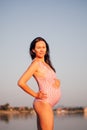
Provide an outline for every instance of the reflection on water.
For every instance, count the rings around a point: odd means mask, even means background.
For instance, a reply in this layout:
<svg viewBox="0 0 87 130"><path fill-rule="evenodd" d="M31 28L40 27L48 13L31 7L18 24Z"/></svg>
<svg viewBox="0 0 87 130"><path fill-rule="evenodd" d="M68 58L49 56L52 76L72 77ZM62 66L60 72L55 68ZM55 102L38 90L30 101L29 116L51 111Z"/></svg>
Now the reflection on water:
<svg viewBox="0 0 87 130"><path fill-rule="evenodd" d="M0 120L4 121L8 123L9 121L9 115L3 115L5 114L1 115L0 116Z"/></svg>
<svg viewBox="0 0 87 130"><path fill-rule="evenodd" d="M30 118L34 116L34 114L31 114L27 112L22 112L20 113L13 113L7 114L9 113L1 114L0 117L0 121L5 121L3 122L9 123L9 121L13 119L13 120L24 119L22 120Z"/></svg>
<svg viewBox="0 0 87 130"><path fill-rule="evenodd" d="M17 129L26 130L37 130L36 123L36 116L34 113L33 115L29 113L17 113L11 114L11 113L9 114L1 114L0 117L0 130L19 130ZM87 117L84 117L84 114L80 113L82 114L74 114L60 115L54 114L54 121L55 125L54 123L55 129L53 130L75 130L73 129L78 130L87 130Z"/></svg>

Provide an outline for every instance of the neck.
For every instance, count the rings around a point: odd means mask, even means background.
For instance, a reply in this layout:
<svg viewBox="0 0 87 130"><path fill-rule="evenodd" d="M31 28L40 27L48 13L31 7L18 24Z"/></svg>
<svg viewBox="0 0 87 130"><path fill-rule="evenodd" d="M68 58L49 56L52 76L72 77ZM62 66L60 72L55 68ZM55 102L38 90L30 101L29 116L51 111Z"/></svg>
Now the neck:
<svg viewBox="0 0 87 130"><path fill-rule="evenodd" d="M34 58L40 61L45 62L44 59L45 58Z"/></svg>

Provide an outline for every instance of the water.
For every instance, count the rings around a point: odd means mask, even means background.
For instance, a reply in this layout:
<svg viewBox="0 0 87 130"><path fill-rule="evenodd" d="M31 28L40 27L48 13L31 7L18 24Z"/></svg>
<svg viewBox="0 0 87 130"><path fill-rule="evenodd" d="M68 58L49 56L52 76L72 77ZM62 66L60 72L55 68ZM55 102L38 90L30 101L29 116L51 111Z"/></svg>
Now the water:
<svg viewBox="0 0 87 130"><path fill-rule="evenodd" d="M83 115L65 115L67 116L62 116L58 117L60 116L55 116L55 130L87 130L87 119L86 117L85 119Z"/></svg>
<svg viewBox="0 0 87 130"><path fill-rule="evenodd" d="M36 116L34 115L30 115L22 113L23 114L18 115L20 114L13 114L15 115L9 114L11 115L7 114L9 115L0 115L0 130L37 130L36 121ZM54 121L54 130L87 130L87 117L83 117L85 116L82 114L75 114L77 115L71 114L73 115L55 115L54 118L55 116Z"/></svg>

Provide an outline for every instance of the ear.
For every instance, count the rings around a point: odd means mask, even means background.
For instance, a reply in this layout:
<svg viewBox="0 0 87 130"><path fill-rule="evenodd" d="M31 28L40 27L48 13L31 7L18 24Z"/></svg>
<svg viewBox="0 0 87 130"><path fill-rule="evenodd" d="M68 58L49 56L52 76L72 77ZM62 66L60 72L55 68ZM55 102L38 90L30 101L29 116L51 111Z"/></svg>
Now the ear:
<svg viewBox="0 0 87 130"><path fill-rule="evenodd" d="M32 51L35 53L35 52L34 48Z"/></svg>

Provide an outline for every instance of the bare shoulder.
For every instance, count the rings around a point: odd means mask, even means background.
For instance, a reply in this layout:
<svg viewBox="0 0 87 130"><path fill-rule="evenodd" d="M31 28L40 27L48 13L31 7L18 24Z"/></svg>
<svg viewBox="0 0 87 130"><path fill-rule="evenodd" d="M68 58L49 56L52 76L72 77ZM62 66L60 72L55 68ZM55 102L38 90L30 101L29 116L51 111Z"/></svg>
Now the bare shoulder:
<svg viewBox="0 0 87 130"><path fill-rule="evenodd" d="M35 71L36 73L38 69L38 62L36 61L32 61L31 63L26 70L23 75L24 78L24 76L27 77L29 80L30 77L34 75Z"/></svg>
<svg viewBox="0 0 87 130"><path fill-rule="evenodd" d="M37 71L39 66L38 61L37 60L33 60L29 66L28 68L29 72L30 70L35 71Z"/></svg>
<svg viewBox="0 0 87 130"><path fill-rule="evenodd" d="M39 64L38 60L33 60L30 66L33 66L38 67L38 62Z"/></svg>

